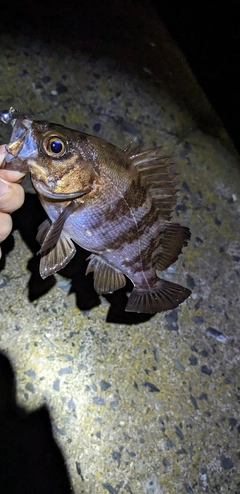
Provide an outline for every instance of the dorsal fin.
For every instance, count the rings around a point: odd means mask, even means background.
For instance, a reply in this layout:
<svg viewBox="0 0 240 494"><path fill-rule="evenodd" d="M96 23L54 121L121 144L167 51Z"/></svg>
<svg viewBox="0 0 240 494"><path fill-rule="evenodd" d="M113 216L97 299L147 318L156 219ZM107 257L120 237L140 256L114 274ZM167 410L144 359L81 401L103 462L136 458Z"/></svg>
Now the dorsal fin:
<svg viewBox="0 0 240 494"><path fill-rule="evenodd" d="M161 233L158 238L158 245L155 250L153 254L153 265L156 270L161 271L165 270L177 260L182 251L182 248L187 245L191 235L189 228L176 223L166 223L164 229Z"/></svg>
<svg viewBox="0 0 240 494"><path fill-rule="evenodd" d="M140 185L148 189L152 197L156 209L160 216L165 220L170 220L177 200L176 193L178 192L176 180L177 173L173 172L174 163L168 163L169 156L159 156L159 150L163 148L161 146L142 151L140 145L132 149L131 144L123 150L126 156L137 170L139 174Z"/></svg>

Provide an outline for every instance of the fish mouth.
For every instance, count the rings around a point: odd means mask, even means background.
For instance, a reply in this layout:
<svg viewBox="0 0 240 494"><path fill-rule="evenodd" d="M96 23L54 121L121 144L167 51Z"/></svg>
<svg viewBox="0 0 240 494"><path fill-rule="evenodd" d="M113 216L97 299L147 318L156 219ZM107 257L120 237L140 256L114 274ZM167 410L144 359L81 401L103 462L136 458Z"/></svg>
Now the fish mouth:
<svg viewBox="0 0 240 494"><path fill-rule="evenodd" d="M37 192L45 197L52 199L68 200L73 199L79 198L89 193L92 189L91 187L74 192L68 193L58 193L51 190L44 184L41 182L37 182L33 181L34 188L35 188Z"/></svg>

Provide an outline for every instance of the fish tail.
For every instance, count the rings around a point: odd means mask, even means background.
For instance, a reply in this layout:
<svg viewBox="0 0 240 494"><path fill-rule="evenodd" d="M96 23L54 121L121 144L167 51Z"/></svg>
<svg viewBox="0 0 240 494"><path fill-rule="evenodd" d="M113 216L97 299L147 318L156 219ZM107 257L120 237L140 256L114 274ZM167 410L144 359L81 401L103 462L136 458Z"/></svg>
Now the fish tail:
<svg viewBox="0 0 240 494"><path fill-rule="evenodd" d="M190 290L177 284L167 281L160 279L152 290L142 290L138 288L134 288L129 298L127 305L125 309L128 312L133 312L155 314L155 313L174 309L186 299L190 296L191 292Z"/></svg>

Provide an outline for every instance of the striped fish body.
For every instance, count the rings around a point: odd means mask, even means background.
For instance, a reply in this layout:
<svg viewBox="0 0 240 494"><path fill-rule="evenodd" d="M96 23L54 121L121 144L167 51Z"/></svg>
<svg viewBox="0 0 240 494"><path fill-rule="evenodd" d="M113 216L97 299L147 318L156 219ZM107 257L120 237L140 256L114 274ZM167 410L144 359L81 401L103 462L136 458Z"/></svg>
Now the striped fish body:
<svg viewBox="0 0 240 494"><path fill-rule="evenodd" d="M51 275L66 265L75 254L74 242L91 252L87 272L94 271L94 287L99 294L112 292L124 286L126 282L126 275L133 283L134 287L125 310L139 312L156 313L176 307L190 295L190 291L182 286L160 279L158 274L177 260L178 256L190 237L189 229L171 221L171 214L176 201L176 185L173 165L168 163L167 158L159 155L160 147L145 151L129 146L123 151L104 140L54 124L34 121L20 116L14 122L13 131L4 165L5 168L30 171L33 184L49 217L39 228L38 239L41 244L40 274L44 277Z"/></svg>

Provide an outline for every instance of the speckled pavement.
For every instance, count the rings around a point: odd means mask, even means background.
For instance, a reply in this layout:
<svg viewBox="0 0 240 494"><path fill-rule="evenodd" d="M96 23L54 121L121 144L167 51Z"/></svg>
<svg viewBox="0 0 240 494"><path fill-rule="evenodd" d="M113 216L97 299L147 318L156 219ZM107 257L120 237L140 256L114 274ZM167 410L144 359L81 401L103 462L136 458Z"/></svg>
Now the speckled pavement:
<svg viewBox="0 0 240 494"><path fill-rule="evenodd" d="M177 309L136 324L106 323L110 303L105 298L88 312L77 308L75 292L69 293L71 280L58 274L50 289L32 302L28 301L30 271L26 268L33 253L17 229L13 232L14 248L9 248L0 276L0 349L8 354L16 373L18 402L30 411L45 402L50 410L55 438L62 449L76 494L167 494L240 493L239 353L240 245L240 162L221 123L210 107L181 55L172 43L150 6L134 6L135 22L144 25L144 35L136 37L138 30L133 27L122 40L130 45L125 59L121 57L124 50L119 39L104 55L98 51L97 34L93 44L70 47L71 43L45 40L44 36L9 32L2 35L0 55L1 109L13 105L38 116L98 135L124 148L129 142L162 145L179 165L180 179L180 194L176 212L178 220L192 229L192 240L177 263L167 271L166 278L182 283L192 289L192 296ZM144 57L149 50L149 65L138 62L141 49ZM1 126L0 130L3 143L11 131ZM129 2L130 12L121 12L128 20L133 13L133 2ZM133 58L137 62L133 71L130 67ZM139 51L134 58L135 45Z"/></svg>

